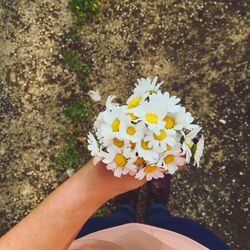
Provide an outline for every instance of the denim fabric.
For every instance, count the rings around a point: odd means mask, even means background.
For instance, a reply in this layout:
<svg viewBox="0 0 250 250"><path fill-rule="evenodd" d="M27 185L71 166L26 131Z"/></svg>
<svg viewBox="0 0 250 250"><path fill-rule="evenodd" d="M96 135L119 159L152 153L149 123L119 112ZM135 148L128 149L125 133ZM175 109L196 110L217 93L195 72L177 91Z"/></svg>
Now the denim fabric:
<svg viewBox="0 0 250 250"><path fill-rule="evenodd" d="M151 225L157 227L173 231L186 236L196 241L210 249L215 250L226 250L230 249L224 242L211 231L193 220L177 217L172 216L165 206L160 203L153 203L147 210L145 216L145 224ZM136 222L136 217L134 209L130 205L122 204L117 209L114 213L108 216L102 217L93 217L88 220L83 227L79 233L77 239L86 235L100 230L117 226L128 223Z"/></svg>

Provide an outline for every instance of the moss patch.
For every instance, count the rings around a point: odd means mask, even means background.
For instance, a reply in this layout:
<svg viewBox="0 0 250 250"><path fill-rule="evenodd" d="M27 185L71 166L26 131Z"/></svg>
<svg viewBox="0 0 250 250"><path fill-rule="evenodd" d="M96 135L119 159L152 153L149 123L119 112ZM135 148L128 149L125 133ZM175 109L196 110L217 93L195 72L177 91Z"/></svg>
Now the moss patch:
<svg viewBox="0 0 250 250"><path fill-rule="evenodd" d="M80 21L83 21L89 17L97 13L100 3L99 1L95 0L70 0L69 3L69 7L71 10L76 16Z"/></svg>

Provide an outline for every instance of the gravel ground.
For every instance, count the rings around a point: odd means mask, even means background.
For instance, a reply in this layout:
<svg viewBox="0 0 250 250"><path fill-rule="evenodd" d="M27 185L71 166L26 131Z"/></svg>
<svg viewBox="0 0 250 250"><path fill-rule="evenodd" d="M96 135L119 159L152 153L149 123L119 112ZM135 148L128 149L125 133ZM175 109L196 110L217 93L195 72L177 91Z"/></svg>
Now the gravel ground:
<svg viewBox="0 0 250 250"><path fill-rule="evenodd" d="M175 215L194 219L209 227L219 235L234 249L249 249L250 244L249 237L249 170L247 166L247 115L249 67L248 63L250 26L247 10L247 0L209 1L194 0L190 1L123 1L122 4L111 0L102 2L99 17L86 23L81 30L80 51L90 65L90 72L87 81L91 89L99 89L102 97L102 105L109 94L116 94L123 102L131 92L134 82L138 77L159 75L160 79L165 81L164 89L182 98L182 103L192 112L203 129L206 141L205 153L201 169L191 168L180 172L174 176L169 209ZM21 0L17 2L4 0L1 4L2 23L4 32L0 34L2 53L0 57L1 95L1 135L0 196L0 234L4 232L17 222L50 192L59 182L55 171L48 167L58 151L61 144L57 128L63 124L69 128L73 126L62 116L62 104L67 99L81 95L74 78L60 60L60 50L64 43L63 35L72 19L64 1L45 1L33 2Z"/></svg>
<svg viewBox="0 0 250 250"><path fill-rule="evenodd" d="M66 99L70 99L72 95L79 95L79 90L74 81L74 76L70 74L64 65L58 58L61 47L60 41L72 19L64 1L17 1L1 0L0 5L1 26L0 41L0 135L0 217L0 235L22 218L53 189L58 185L58 179L54 170L49 167L59 150L62 143L58 133L58 127L64 125L70 127L62 114L62 102Z"/></svg>

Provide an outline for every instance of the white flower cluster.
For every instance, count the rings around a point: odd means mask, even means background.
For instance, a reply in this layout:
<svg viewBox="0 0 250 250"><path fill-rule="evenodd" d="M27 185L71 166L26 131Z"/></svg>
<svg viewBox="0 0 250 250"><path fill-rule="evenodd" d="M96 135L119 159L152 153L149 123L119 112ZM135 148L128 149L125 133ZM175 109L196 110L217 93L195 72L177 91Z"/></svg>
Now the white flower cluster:
<svg viewBox="0 0 250 250"><path fill-rule="evenodd" d="M204 140L203 136L198 140L196 137L201 129L198 125L193 124L193 117L186 109L179 104L180 99L174 96L171 97L168 92L162 93L159 89L162 83L157 83L157 76L153 80L143 78L139 79L133 92L127 101L127 104L122 106L113 102L115 96L109 96L106 102L106 110L100 113L95 122L94 127L96 134L96 139L90 132L88 136L88 148L94 158L94 165L101 161L106 164L106 168L113 171L115 176L119 177L126 174L132 175L139 179L146 177L148 181L154 178L159 178L164 177L164 173L168 173L173 174L178 168L183 166L191 161L199 167L200 158L203 152L204 144Z"/></svg>

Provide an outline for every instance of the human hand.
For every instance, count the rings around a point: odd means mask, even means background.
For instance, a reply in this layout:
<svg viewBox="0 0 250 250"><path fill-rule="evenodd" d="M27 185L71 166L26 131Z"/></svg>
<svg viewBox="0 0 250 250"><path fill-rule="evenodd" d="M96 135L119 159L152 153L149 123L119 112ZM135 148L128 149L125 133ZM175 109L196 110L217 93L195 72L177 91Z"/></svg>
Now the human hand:
<svg viewBox="0 0 250 250"><path fill-rule="evenodd" d="M93 163L91 159L84 168L88 168L89 173L88 174L88 178L87 182L94 183L95 187L95 189L100 190L100 192L104 193L108 195L110 199L118 195L129 191L138 188L144 184L145 184L146 180L145 178L142 180L135 179L133 176L128 175L124 175L120 177L115 177L112 171L106 169L106 167L104 163L100 162L95 166L94 167Z"/></svg>

